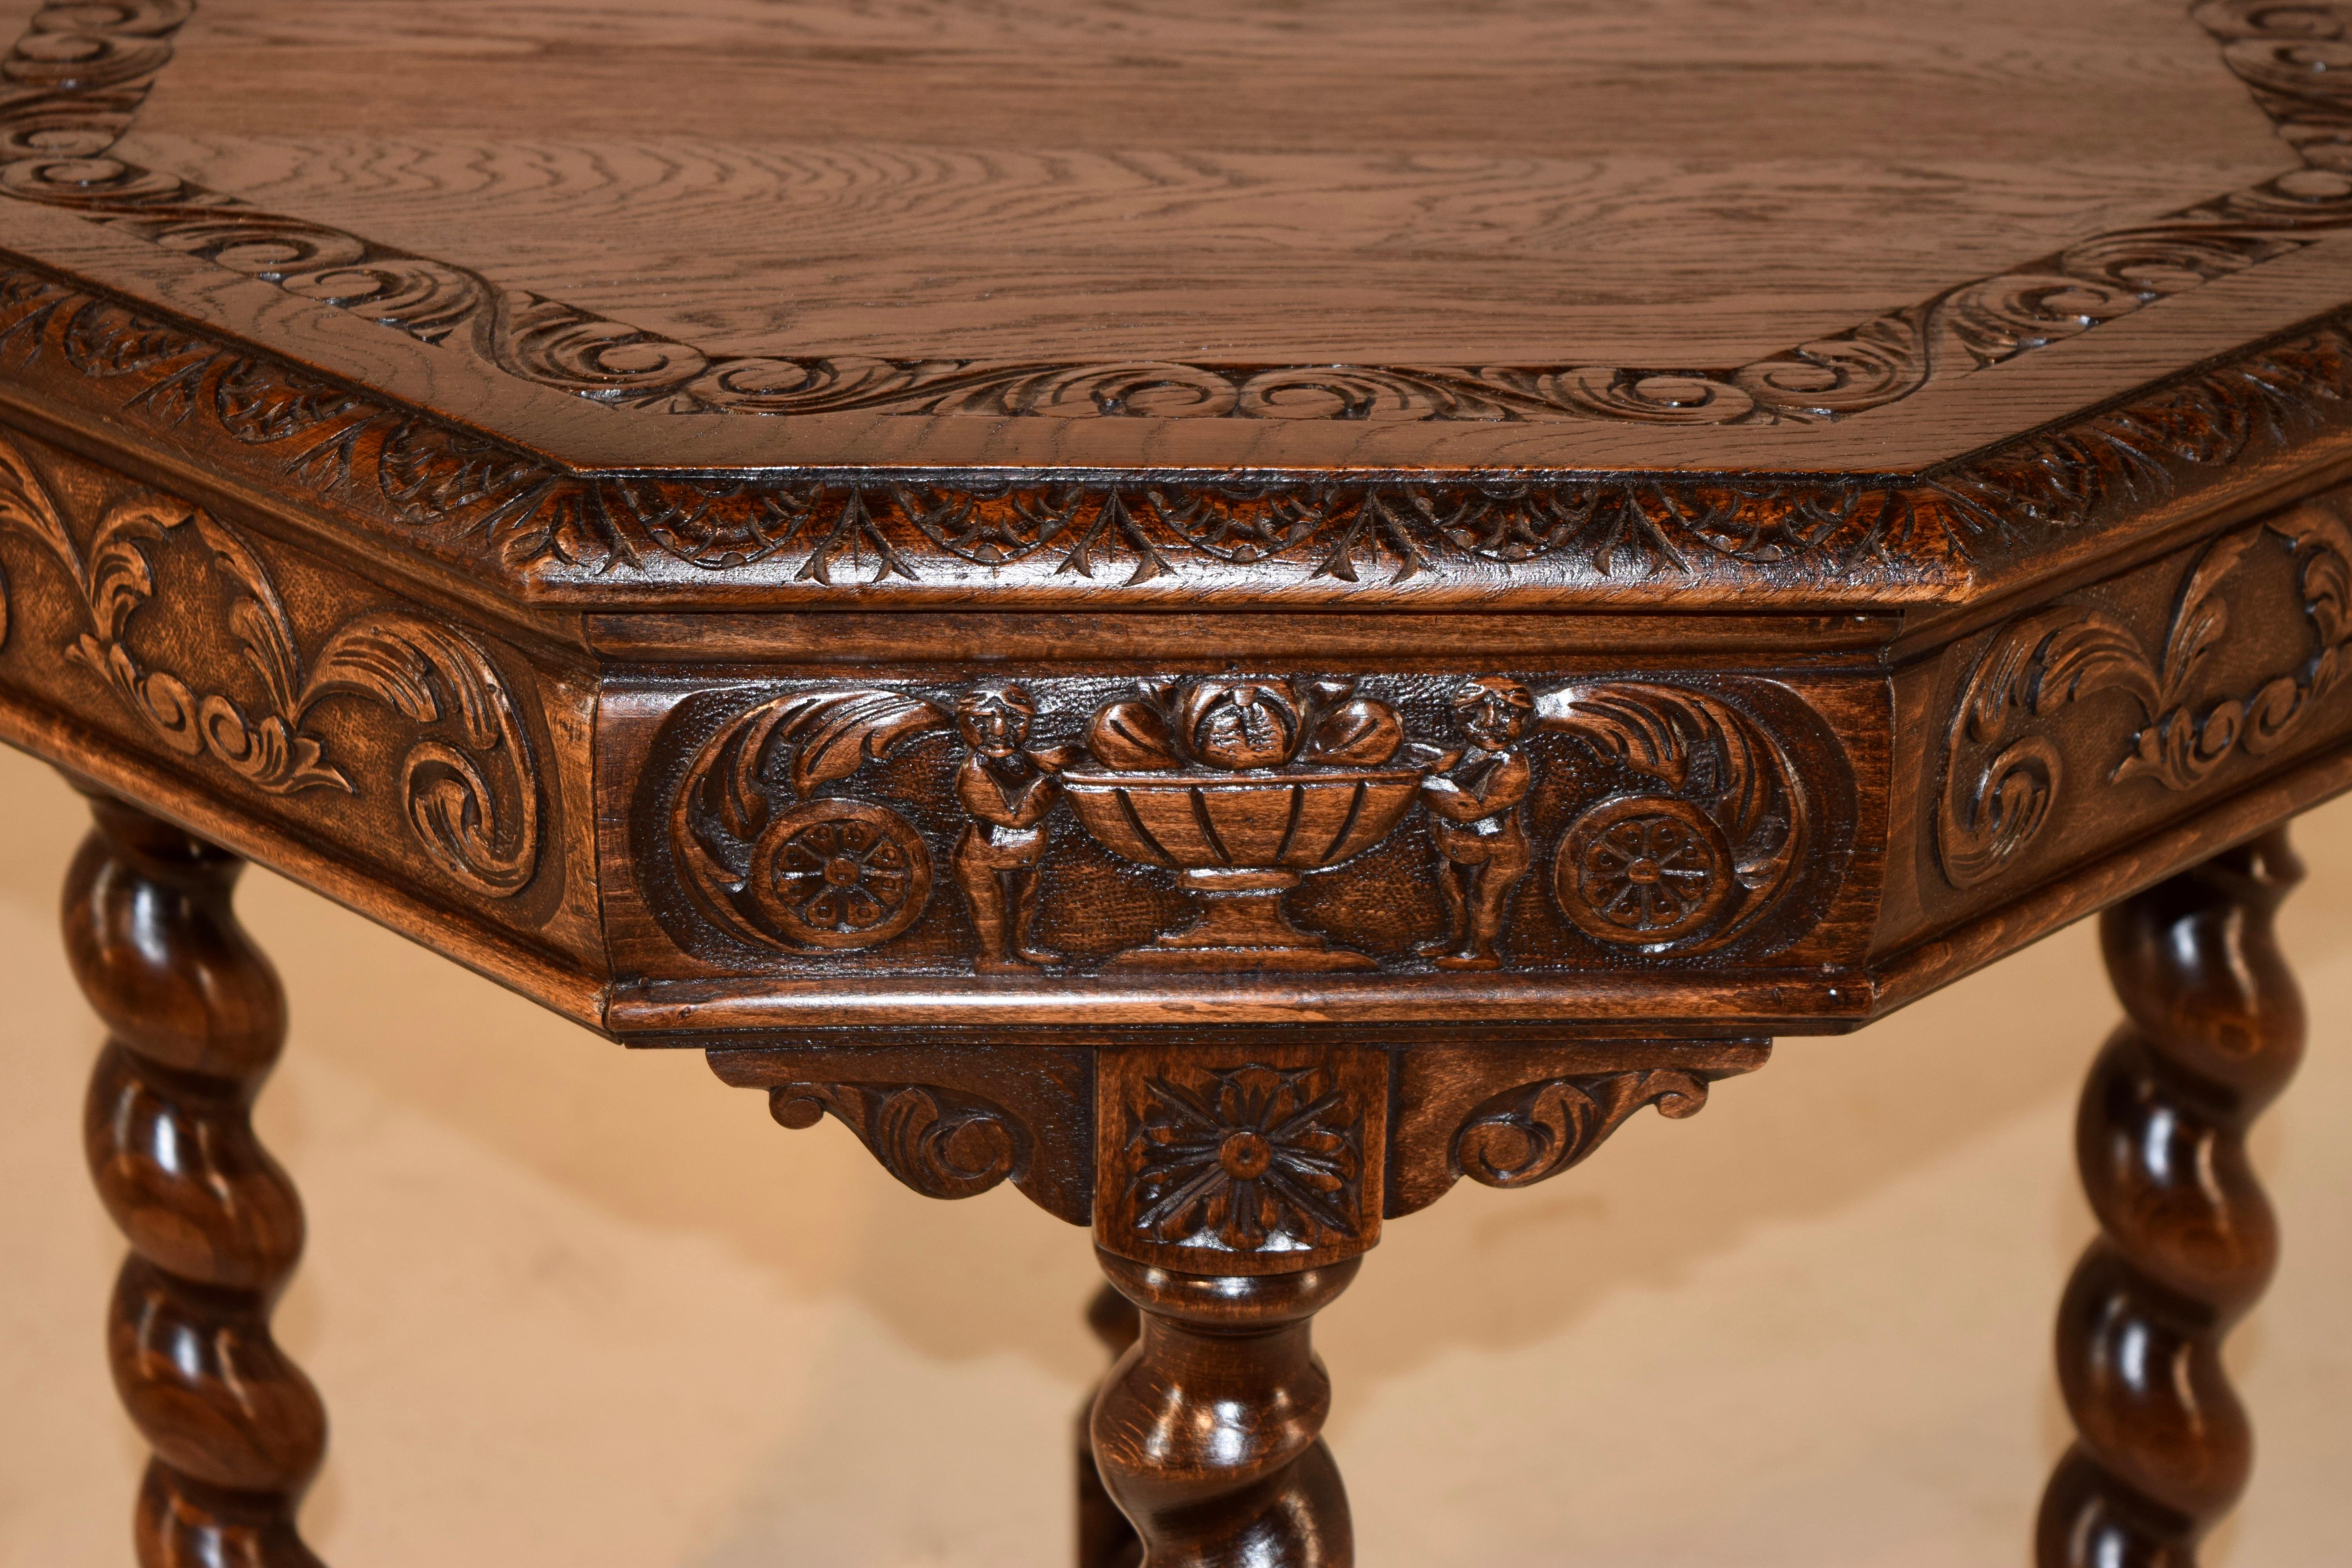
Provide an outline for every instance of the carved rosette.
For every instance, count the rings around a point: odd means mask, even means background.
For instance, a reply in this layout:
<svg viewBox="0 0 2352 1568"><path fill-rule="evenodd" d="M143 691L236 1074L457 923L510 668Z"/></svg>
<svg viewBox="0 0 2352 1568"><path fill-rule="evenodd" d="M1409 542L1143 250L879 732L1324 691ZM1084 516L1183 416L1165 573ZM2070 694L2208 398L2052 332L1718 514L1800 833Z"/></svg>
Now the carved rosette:
<svg viewBox="0 0 2352 1568"><path fill-rule="evenodd" d="M1096 1210L1097 1245L1142 1263L1223 1275L1286 1272L1356 1256L1378 1240L1386 1118L1388 1058L1378 1050L1276 1047L1221 1063L1211 1051L1136 1047L1103 1052L1097 1069L1098 1169Z"/></svg>
<svg viewBox="0 0 2352 1568"><path fill-rule="evenodd" d="M2318 705L2342 683L2352 629L2352 539L2341 504L2314 502L2211 542L2187 570L2159 646L2152 650L2125 617L2094 605L2063 605L2029 613L2001 629L1978 659L1955 710L1948 735L1945 773L1934 819L1943 874L1956 889L1972 889L2024 862L2070 788L2065 757L2087 751L2101 757L2104 783L2113 785L2142 778L2180 794L2199 789L2234 756L2263 757L2290 743ZM2232 605L2251 566L2272 550L2284 550L2293 564L2309 634L2304 647L2276 656L2276 671L2242 689L2215 690L2205 673L2231 634ZM2074 706L2112 693L2129 699L2129 707L2104 702L2072 715ZM2128 731L2107 717L2134 711L2140 721Z"/></svg>
<svg viewBox="0 0 2352 1568"><path fill-rule="evenodd" d="M383 707L421 732L401 763L401 812L427 861L450 882L482 898L503 899L521 891L536 872L542 837L538 765L516 703L489 653L466 634L404 610L373 610L343 622L307 660L262 554L235 529L186 502L152 491L134 491L106 507L81 544L24 448L0 437L0 526L45 548L68 583L88 628L60 651L108 686L158 742L185 758L206 758L264 794L289 797L320 789L358 795L362 789L330 758L310 721L327 702L352 697ZM185 539L194 542L230 592L224 626L242 653L241 664L179 671L154 664L133 647L132 625L152 605L154 619L182 621L210 612L158 598L157 553ZM0 649L13 631L8 583L0 577Z"/></svg>

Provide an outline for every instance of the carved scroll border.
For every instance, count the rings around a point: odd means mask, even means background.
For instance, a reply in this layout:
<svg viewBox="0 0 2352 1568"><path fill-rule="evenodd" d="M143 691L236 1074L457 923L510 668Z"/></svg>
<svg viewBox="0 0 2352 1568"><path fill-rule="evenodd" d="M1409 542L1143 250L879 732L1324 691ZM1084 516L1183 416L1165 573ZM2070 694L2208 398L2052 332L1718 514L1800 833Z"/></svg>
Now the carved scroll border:
<svg viewBox="0 0 2352 1568"><path fill-rule="evenodd" d="M509 375L614 407L686 415L801 416L861 410L915 416L1492 421L1596 420L1704 426L1827 422L1901 401L1938 378L1984 369L2303 248L2312 234L2352 225L2352 147L2342 128L2352 109L2352 71L2318 69L2352 33L2343 6L2203 0L2190 9L2303 163L2273 179L1949 288L1925 300L1738 367L1212 365L1160 362L1088 363L722 356L526 290L503 289L478 271L249 204L113 158L194 0L127 0L112 8L48 0L0 68L17 86L0 92L0 192L75 211L89 220L484 360Z"/></svg>
<svg viewBox="0 0 2352 1568"><path fill-rule="evenodd" d="M2063 426L1912 477L1843 474L1769 479L1647 474L1502 479L1261 478L1161 486L1116 476L975 481L961 474L877 483L855 474L763 483L745 479L620 479L577 473L446 422L422 416L261 352L97 294L33 267L0 268L0 365L27 384L175 447L268 489L342 510L468 571L488 567L525 582L595 584L656 574L664 557L711 574L751 571L808 594L889 584L1076 590L1200 588L1334 598L1434 585L1644 581L1792 590L1822 605L1958 588L1988 563L2176 495L2240 461L2352 423L2352 321L2336 315L2282 332L2229 362L2181 374Z"/></svg>

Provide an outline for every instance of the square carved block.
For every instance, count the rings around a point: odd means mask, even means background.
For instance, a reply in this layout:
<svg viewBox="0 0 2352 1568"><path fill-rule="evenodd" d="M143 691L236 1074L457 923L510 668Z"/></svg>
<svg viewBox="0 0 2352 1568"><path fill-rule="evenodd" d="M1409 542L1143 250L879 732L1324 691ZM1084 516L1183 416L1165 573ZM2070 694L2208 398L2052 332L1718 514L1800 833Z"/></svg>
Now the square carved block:
<svg viewBox="0 0 2352 1568"><path fill-rule="evenodd" d="M1107 1049L1098 1056L1097 1240L1105 1249L1141 1262L1195 1273L1225 1275L1288 1272L1359 1255L1379 1238L1387 1128L1388 1071L1386 1053L1361 1046L1242 1046L1222 1058L1193 1049L1154 1045Z"/></svg>

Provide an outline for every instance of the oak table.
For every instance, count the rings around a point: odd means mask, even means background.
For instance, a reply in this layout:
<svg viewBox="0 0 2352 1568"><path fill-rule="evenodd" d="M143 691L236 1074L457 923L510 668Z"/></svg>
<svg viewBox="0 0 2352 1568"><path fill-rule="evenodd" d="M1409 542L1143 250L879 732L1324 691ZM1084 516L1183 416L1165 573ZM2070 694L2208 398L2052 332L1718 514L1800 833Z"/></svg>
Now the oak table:
<svg viewBox="0 0 2352 1568"><path fill-rule="evenodd" d="M1091 1236L1112 1287L1090 1315L1116 1350L1078 1462L1082 1563L1344 1565L1354 1551L1308 1327L1392 1221L1469 1179L1515 1188L1565 1171L1643 1106L1686 1117L1783 1036L1849 1030L2094 911L2126 1014L2082 1101L2079 1162L2103 1229L2060 1307L2057 1366L2079 1436L2042 1502L2042 1564L2181 1566L2244 1483L2251 1443L2217 1348L2270 1273L2276 1237L2242 1134L2294 1066L2302 1016L2270 919L2298 871L2281 825L2352 782L2352 5L2341 0L1341 4L735 0L56 0L29 14L0 74L0 734L69 771L98 819L65 892L71 962L109 1030L85 1124L97 1187L132 1244L109 1320L114 1377L154 1457L136 1507L142 1563L312 1564L293 1519L325 1445L321 1401L267 1327L303 1237L297 1196L247 1120L285 1028L279 989L229 909L241 861L262 862L628 1046L697 1050L794 1129L834 1118L917 1191L955 1199L1006 1182Z"/></svg>

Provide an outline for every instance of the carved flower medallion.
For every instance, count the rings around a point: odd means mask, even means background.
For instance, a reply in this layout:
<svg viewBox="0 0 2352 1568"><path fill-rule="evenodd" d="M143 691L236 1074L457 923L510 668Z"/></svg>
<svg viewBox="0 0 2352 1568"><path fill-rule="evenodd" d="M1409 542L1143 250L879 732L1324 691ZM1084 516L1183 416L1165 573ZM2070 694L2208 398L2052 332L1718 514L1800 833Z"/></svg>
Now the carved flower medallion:
<svg viewBox="0 0 2352 1568"><path fill-rule="evenodd" d="M919 917L928 899L932 879L930 858L918 830L900 815L880 805L827 798L790 809L774 817L754 851L751 886L754 902L772 927L795 942L817 947L851 948L870 945L901 932Z"/></svg>
<svg viewBox="0 0 2352 1568"><path fill-rule="evenodd" d="M1323 1070L1244 1067L1209 1072L1210 1085L1198 1090L1156 1077L1144 1084L1147 1110L1129 1149L1138 1164L1132 1191L1136 1229L1159 1241L1235 1252L1306 1251L1355 1236L1361 1167L1361 1115Z"/></svg>
<svg viewBox="0 0 2352 1568"><path fill-rule="evenodd" d="M1733 889L1732 857L1721 831L1706 815L1686 802L1664 796L1622 796L1595 805L1570 827L1555 865L1555 886L1563 908L1584 931L1612 944L1650 944L1675 941L1706 926Z"/></svg>

